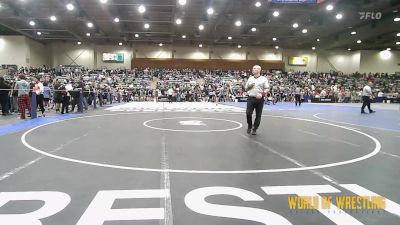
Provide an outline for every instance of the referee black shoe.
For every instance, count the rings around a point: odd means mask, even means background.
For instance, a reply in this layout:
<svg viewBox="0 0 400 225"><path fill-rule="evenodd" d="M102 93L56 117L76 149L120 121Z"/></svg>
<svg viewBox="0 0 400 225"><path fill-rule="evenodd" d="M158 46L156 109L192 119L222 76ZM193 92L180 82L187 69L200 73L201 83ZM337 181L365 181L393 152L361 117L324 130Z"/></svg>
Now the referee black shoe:
<svg viewBox="0 0 400 225"><path fill-rule="evenodd" d="M247 134L250 134L251 133L251 129L247 129Z"/></svg>
<svg viewBox="0 0 400 225"><path fill-rule="evenodd" d="M251 133L253 135L257 135L257 133L255 129L253 129Z"/></svg>

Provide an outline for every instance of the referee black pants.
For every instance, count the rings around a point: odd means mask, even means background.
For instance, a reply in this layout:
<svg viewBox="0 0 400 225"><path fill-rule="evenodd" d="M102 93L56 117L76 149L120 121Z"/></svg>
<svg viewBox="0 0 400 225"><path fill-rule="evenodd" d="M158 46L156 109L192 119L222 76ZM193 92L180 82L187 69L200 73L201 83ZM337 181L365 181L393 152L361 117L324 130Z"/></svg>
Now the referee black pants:
<svg viewBox="0 0 400 225"><path fill-rule="evenodd" d="M264 98L258 99L254 97L249 97L247 100L247 108L246 113L247 119L248 129L252 129L257 130L260 124L261 118L262 113L264 104ZM256 112L256 117L254 123L254 125L252 121L252 115L255 108Z"/></svg>
<svg viewBox="0 0 400 225"><path fill-rule="evenodd" d="M363 113L365 108L367 105L369 112L372 112L370 105L371 101L369 96L362 96L363 104L361 109L361 113L362 111Z"/></svg>

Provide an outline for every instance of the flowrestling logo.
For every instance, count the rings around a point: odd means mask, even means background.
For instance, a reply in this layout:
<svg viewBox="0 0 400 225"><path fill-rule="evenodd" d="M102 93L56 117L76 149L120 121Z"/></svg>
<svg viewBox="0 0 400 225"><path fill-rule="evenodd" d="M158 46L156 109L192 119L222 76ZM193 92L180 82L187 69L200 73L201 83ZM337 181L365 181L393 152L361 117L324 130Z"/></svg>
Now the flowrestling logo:
<svg viewBox="0 0 400 225"><path fill-rule="evenodd" d="M382 13L380 12L359 12L360 16L360 20L380 20L382 16Z"/></svg>

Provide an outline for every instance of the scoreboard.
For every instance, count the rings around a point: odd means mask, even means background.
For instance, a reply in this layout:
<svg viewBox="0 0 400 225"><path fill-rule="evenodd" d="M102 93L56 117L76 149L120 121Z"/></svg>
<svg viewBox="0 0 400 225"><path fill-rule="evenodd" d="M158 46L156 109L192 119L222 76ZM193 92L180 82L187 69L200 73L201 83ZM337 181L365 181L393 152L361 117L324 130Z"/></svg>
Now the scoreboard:
<svg viewBox="0 0 400 225"><path fill-rule="evenodd" d="M294 66L307 66L308 62L308 57L289 57L289 61L288 64Z"/></svg>

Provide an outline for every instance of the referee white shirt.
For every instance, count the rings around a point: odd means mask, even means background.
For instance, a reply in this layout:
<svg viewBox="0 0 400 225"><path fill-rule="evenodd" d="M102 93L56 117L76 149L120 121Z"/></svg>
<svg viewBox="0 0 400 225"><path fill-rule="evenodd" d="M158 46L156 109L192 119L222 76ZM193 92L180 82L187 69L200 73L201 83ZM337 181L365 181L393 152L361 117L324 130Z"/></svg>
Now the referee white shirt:
<svg viewBox="0 0 400 225"><path fill-rule="evenodd" d="M265 90L269 88L269 83L268 79L264 76L262 76L260 75L259 77L251 76L248 80L245 86L245 89L249 91L247 91L248 96L253 97L258 97L256 96L260 94L262 95L264 91ZM249 90L248 89L249 86L254 83L255 84L253 88Z"/></svg>
<svg viewBox="0 0 400 225"><path fill-rule="evenodd" d="M364 86L362 93L362 96L371 97L372 95L372 91L370 86L369 85L365 85L367 86Z"/></svg>

